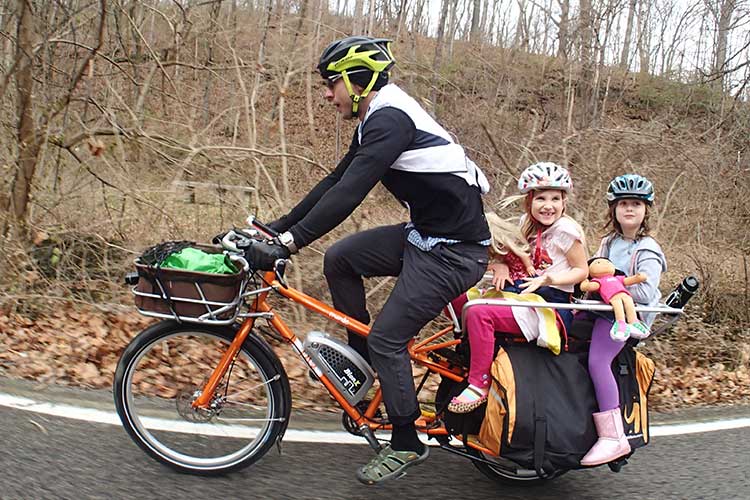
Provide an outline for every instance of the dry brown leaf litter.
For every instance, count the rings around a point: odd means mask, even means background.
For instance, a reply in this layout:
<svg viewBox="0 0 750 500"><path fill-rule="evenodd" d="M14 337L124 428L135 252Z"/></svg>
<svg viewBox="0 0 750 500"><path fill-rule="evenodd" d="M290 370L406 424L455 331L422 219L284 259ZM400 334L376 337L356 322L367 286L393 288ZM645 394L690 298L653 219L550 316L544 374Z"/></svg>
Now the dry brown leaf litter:
<svg viewBox="0 0 750 500"><path fill-rule="evenodd" d="M133 337L153 321L132 312L102 312L94 308L69 305L60 306L49 314L38 314L33 318L18 314L0 312L0 375L33 380L43 383L92 388L110 388L120 353ZM727 404L750 401L750 345L747 341L747 332L719 332L720 327L702 324L699 317L682 321L669 333L647 344L643 352L653 358L657 365L657 375L651 390L651 409L666 410L688 406ZM287 345L272 345L289 375L295 407L323 411L337 411L336 406L321 385L307 378L307 368ZM427 394L437 388L437 378L431 377L425 386ZM738 335L739 342L715 341ZM419 379L423 369L415 369L415 380ZM158 391L164 395L170 388L162 387Z"/></svg>

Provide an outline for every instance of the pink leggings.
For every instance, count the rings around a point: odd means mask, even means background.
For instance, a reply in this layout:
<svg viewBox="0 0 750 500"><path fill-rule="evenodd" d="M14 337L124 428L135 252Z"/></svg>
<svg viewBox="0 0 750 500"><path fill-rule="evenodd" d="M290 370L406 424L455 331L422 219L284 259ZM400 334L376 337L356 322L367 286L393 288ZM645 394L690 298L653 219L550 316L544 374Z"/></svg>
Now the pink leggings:
<svg viewBox="0 0 750 500"><path fill-rule="evenodd" d="M468 380L474 386L483 388L490 386L490 369L494 356L495 335L496 331L523 337L523 333L514 318L511 308L494 305L473 305L466 311L463 328L468 335L471 352L471 361ZM464 304L468 301L465 293L451 302L456 314L460 315Z"/></svg>

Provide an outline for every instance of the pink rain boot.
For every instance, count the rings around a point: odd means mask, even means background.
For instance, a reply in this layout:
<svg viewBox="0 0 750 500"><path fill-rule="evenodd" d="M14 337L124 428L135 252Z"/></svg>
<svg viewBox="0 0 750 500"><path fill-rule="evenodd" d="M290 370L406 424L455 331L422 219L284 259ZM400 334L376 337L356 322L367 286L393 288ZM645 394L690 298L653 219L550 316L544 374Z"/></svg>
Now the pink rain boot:
<svg viewBox="0 0 750 500"><path fill-rule="evenodd" d="M631 448L627 439L624 434L622 418L619 407L612 410L593 414L594 421L599 439L588 452L581 461L581 465L591 466L604 464L630 453Z"/></svg>

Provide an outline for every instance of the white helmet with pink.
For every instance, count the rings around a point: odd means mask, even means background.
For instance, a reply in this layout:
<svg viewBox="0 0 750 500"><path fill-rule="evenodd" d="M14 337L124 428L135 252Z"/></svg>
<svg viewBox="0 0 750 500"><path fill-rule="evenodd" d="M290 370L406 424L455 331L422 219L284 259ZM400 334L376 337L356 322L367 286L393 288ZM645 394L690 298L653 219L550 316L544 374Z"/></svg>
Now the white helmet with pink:
<svg viewBox="0 0 750 500"><path fill-rule="evenodd" d="M553 189L568 192L572 189L572 181L569 173L567 169L553 162L540 162L531 165L524 170L518 181L518 185L519 191L523 194L536 190Z"/></svg>

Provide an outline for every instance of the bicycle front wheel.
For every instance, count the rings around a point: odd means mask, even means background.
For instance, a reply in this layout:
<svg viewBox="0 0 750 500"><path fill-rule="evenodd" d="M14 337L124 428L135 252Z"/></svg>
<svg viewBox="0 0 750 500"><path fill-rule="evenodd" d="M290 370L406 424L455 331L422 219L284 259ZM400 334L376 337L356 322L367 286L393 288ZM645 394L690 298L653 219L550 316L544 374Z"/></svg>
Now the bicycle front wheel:
<svg viewBox="0 0 750 500"><path fill-rule="evenodd" d="M291 401L288 380L281 364L268 345L256 336L250 335L211 398L209 408L195 408L191 405L201 393L203 386L234 338L237 330L233 326L217 327L163 321L145 330L134 339L123 353L117 367L114 385L115 405L123 425L133 440L153 458L180 471L199 474L214 474L230 472L252 464L265 454L281 436L286 428L291 407Z"/></svg>

